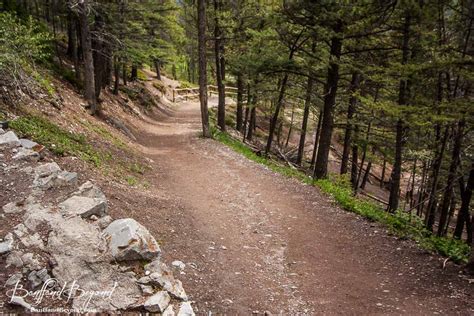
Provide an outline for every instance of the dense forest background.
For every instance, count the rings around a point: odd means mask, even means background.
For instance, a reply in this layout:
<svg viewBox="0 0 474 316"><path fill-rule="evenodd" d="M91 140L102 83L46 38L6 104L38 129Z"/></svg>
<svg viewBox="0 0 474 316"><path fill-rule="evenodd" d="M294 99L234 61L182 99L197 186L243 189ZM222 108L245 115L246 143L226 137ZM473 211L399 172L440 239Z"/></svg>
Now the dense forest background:
<svg viewBox="0 0 474 316"><path fill-rule="evenodd" d="M331 178L340 183L347 182L354 194L363 192L371 174L386 193L388 201L381 201L388 213L399 213L427 236L439 236L440 247L453 248L461 258L467 244L472 246L474 219L471 200L474 185L473 112L474 1L359 1L353 4L340 1L203 1L145 0L141 1L45 0L2 0L0 17L0 82L4 90L1 103L12 104L35 86L44 87L44 80L37 70L37 66L54 68L83 94L92 115L100 115L102 89L110 89L116 94L131 81L139 80L144 67L155 71L158 79L163 75L180 81L182 89L200 85L204 135L211 136L214 127L207 124L207 83L217 86L218 102L215 127L222 132L232 128L261 155L281 158L294 168L319 179ZM329 172L331 150L340 148L339 177ZM225 97L230 87L235 88L235 104L229 105Z"/></svg>

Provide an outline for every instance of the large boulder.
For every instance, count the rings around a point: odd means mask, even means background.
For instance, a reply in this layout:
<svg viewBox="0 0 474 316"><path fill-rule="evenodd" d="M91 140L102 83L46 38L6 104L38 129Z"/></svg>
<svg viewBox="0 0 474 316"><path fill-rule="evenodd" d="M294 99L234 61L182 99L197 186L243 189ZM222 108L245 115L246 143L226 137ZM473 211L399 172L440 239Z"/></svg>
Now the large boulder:
<svg viewBox="0 0 474 316"><path fill-rule="evenodd" d="M20 146L20 141L17 136L13 131L9 131L5 133L0 135L0 146L7 146L16 147Z"/></svg>
<svg viewBox="0 0 474 316"><path fill-rule="evenodd" d="M141 259L150 260L158 257L161 251L159 246L155 239L146 228L133 219L129 218L114 220L104 231L108 244L109 249L113 257L118 261L143 260Z"/></svg>

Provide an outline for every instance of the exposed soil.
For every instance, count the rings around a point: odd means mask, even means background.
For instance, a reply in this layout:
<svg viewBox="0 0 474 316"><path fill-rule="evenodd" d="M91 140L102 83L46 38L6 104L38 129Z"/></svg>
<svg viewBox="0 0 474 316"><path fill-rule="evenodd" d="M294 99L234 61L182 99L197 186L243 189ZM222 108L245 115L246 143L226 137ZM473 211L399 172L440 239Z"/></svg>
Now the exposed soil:
<svg viewBox="0 0 474 316"><path fill-rule="evenodd" d="M135 125L143 154L152 160L153 173L148 176L151 186L149 190L137 192L110 184L104 187L109 198L113 217L132 217L145 225L159 240L164 250L165 261L181 260L187 264L181 278L199 313L238 314L260 313L355 314L474 314L473 296L474 287L460 271L461 267L448 263L446 269L442 269L442 258L419 249L413 242L400 240L387 234L384 228L340 209L317 189L284 177L248 160L219 143L199 137L200 123L199 105L195 102L180 103L170 116L165 116L161 110L158 118L151 115Z"/></svg>

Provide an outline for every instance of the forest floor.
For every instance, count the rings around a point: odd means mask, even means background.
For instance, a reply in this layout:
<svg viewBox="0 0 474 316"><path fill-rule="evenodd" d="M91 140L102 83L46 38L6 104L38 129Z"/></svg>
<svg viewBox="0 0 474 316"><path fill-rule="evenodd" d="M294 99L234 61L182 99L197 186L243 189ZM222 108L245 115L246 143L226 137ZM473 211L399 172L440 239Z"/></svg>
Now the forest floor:
<svg viewBox="0 0 474 316"><path fill-rule="evenodd" d="M443 258L420 250L412 241L405 241L389 235L383 227L340 209L316 188L285 177L247 159L216 141L200 138L200 111L198 102L184 102L179 104L168 114L156 113L145 118L136 132L143 154L150 159L154 172L148 177L153 191L139 196L131 196L125 191L109 189L114 217L129 216L145 224L161 243L166 261L181 260L187 264L180 277L193 300L198 313L229 314L269 313L346 314L474 314L474 285L459 275L461 267L451 263L442 269Z"/></svg>

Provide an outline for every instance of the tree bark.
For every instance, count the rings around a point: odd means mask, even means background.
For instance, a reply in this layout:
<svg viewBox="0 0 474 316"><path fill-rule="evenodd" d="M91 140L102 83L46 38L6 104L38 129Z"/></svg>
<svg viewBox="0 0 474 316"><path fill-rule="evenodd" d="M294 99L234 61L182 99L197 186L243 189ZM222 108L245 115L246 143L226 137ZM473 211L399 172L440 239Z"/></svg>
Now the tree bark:
<svg viewBox="0 0 474 316"><path fill-rule="evenodd" d="M116 95L118 94L119 88L120 70L120 59L117 57L115 57L114 62L114 85L113 94Z"/></svg>
<svg viewBox="0 0 474 316"><path fill-rule="evenodd" d="M459 164L459 159L461 150L463 134L464 124L465 124L463 118L458 122L455 136L453 145L451 161L448 173L447 185L444 193L443 198L440 209L440 216L437 234L439 237L444 235L450 204L452 197L455 183L456 179L456 174Z"/></svg>
<svg viewBox="0 0 474 316"><path fill-rule="evenodd" d="M198 28L198 39L199 61L199 83L200 89L199 93L201 110L201 115L203 132L203 136L210 139L211 135L209 125L208 105L207 94L207 70L206 47L206 0L197 0Z"/></svg>
<svg viewBox="0 0 474 316"><path fill-rule="evenodd" d="M335 36L331 39L330 56L330 62L327 74L327 80L325 90L323 119L322 120L322 126L318 150L314 173L314 178L319 179L327 177L328 169L328 161L333 129L333 115L339 78L339 60L341 55L342 45L342 38L339 36L342 31L342 22L338 20L334 28Z"/></svg>
<svg viewBox="0 0 474 316"><path fill-rule="evenodd" d="M311 162L311 168L313 171L314 172L315 163L317 155L318 148L319 146L319 142L321 127L322 123L323 109L320 109L319 113L318 120L315 133L314 144Z"/></svg>
<svg viewBox="0 0 474 316"><path fill-rule="evenodd" d="M341 161L341 165L340 174L346 174L348 171L348 164L351 145L352 127L352 121L356 108L357 99L354 94L357 90L359 86L360 82L360 73L353 71L351 80L350 89L349 89L351 94L347 111L347 119L344 139L343 152Z"/></svg>
<svg viewBox="0 0 474 316"><path fill-rule="evenodd" d="M474 188L474 163L472 163L470 171L466 186L464 186L464 182L462 178L460 180L461 202L461 206L458 215L455 229L453 237L457 239L461 239L465 224L469 222L470 216L469 208Z"/></svg>
<svg viewBox="0 0 474 316"><path fill-rule="evenodd" d="M216 72L216 79L218 91L218 112L217 117L218 125L222 132L226 130L225 117L225 86L223 82L223 74L224 72L222 68L223 64L221 56L222 50L221 30L219 24L219 19L218 14L220 7L220 0L214 0L215 22L214 26L214 30L215 42L214 41Z"/></svg>
<svg viewBox="0 0 474 316"><path fill-rule="evenodd" d="M308 78L306 92L306 96L304 108L303 118L300 137L297 157L296 164L301 166L302 160L303 162L305 143L306 135L308 119L309 116L312 97L313 83L313 79L311 76L311 72Z"/></svg>
<svg viewBox="0 0 474 316"><path fill-rule="evenodd" d="M90 31L88 18L90 9L88 4L88 0L84 0L83 2L78 3L79 13L79 17L81 28L82 46L84 58L84 66L85 70L84 75L84 96L88 104L88 106L92 115L96 114L98 109L95 90L94 65Z"/></svg>
<svg viewBox="0 0 474 316"><path fill-rule="evenodd" d="M398 209L400 193L400 183L402 168L402 158L404 143L404 137L405 127L402 118L397 119L396 130L395 157L391 175L390 188L390 193L388 207L388 212L394 212ZM403 30L402 57L402 65L408 64L410 53L409 41L410 37L411 17L409 12L407 11L405 15L405 18ZM400 80L398 104L402 106L407 104L408 99L409 81L405 79Z"/></svg>
<svg viewBox="0 0 474 316"><path fill-rule="evenodd" d="M127 76L128 78L127 69L127 65L126 61L124 61L122 67L122 78L124 86L127 86Z"/></svg>
<svg viewBox="0 0 474 316"><path fill-rule="evenodd" d="M162 80L161 75L160 65L160 61L155 59L154 62L155 69L156 73L156 78L161 81Z"/></svg>
<svg viewBox="0 0 474 316"><path fill-rule="evenodd" d="M358 172L358 147L357 143L358 133L358 125L356 125L354 129L354 140L352 143L352 156L351 173L351 177L350 179L355 192L358 186L357 176Z"/></svg>
<svg viewBox="0 0 474 316"><path fill-rule="evenodd" d="M137 80L138 76L138 68L136 64L134 62L132 65L131 72L130 81L132 81L132 82Z"/></svg>
<svg viewBox="0 0 474 316"><path fill-rule="evenodd" d="M441 168L442 160L447 142L448 137L449 133L449 128L450 127L446 126L444 135L433 164L433 168L431 180L431 188L429 194L429 198L426 217L426 226L428 230L433 231L433 227L435 220L437 199L436 198L438 187L439 173Z"/></svg>
<svg viewBox="0 0 474 316"><path fill-rule="evenodd" d="M242 132L243 122L243 102L244 86L243 77L241 73L237 73L237 98L236 119L236 127L237 131Z"/></svg>

